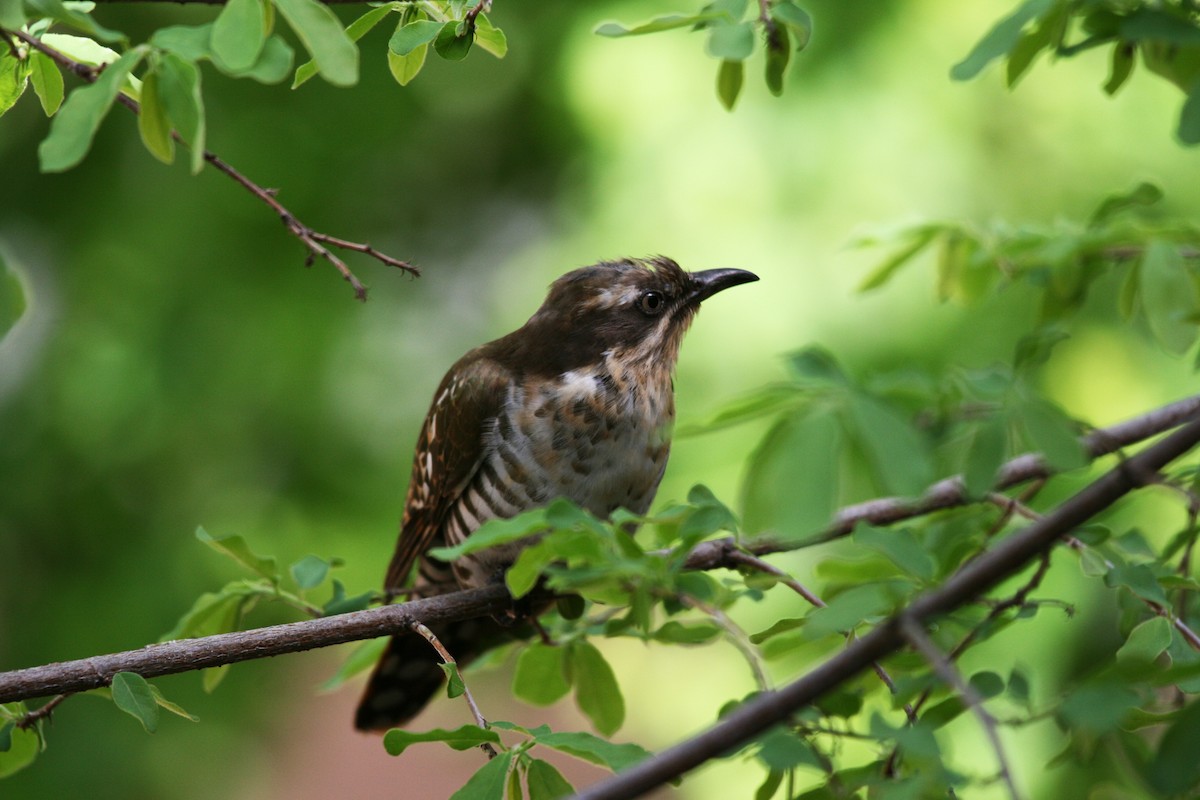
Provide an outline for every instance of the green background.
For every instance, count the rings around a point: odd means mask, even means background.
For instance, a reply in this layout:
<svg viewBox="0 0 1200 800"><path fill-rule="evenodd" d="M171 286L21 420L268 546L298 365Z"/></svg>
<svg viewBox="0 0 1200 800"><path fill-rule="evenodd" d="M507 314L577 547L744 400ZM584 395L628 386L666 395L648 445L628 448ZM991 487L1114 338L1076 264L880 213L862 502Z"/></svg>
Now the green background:
<svg viewBox="0 0 1200 800"><path fill-rule="evenodd" d="M365 258L347 257L372 294L364 306L326 263L304 270L304 251L262 205L210 168L197 177L152 160L138 140L134 115L115 109L83 165L63 175L39 175L35 147L49 125L31 93L0 121L0 248L30 286L29 313L0 345L0 670L139 647L166 632L196 596L238 575L192 537L197 524L292 562L309 553L347 559L340 576L353 594L378 585L393 543L416 433L436 381L462 351L520 325L558 274L599 259L665 253L690 269L740 266L763 278L709 302L685 342L677 382L680 423L699 423L731 399L782 376L781 355L813 341L833 349L850 367L982 365L1005 359L1033 315L1032 293L1016 288L970 310L936 303L927 261L878 294L856 296L853 288L883 252L849 247L857 235L925 218L1038 222L1085 218L1102 196L1150 178L1165 188L1169 210L1184 217L1200 207L1195 156L1172 141L1180 93L1140 71L1114 100L1099 90L1108 70L1102 52L1035 69L1010 93L994 67L973 83L951 83L948 72L1010 3L809 1L816 28L812 48L794 59L783 98L768 96L755 57L735 113L724 112L714 96L716 65L687 31L613 41L591 35L597 23L694 9L686 3L498 3L490 18L507 32L511 52L502 62L478 51L459 64L433 60L409 88L396 87L385 66L383 27L364 38L361 85L341 91L314 79L294 93L204 72L210 149L264 186L314 229L374 245L425 270L417 282ZM30 768L0 785L0 797L444 797L478 766L476 755L426 747L395 760L349 726L356 690L315 694L345 652L323 651L237 666L212 697L192 674L155 682L202 721L165 720L155 736L99 699L71 698L49 726L50 749ZM1189 392L1190 369L1088 308L1046 374L1046 390L1073 415L1103 425ZM749 672L727 644L696 651L607 642L631 712L622 736L658 749L711 722L720 703L753 688ZM702 481L731 503L764 423L677 441L658 506ZM1085 610L1072 624L1043 615L1024 634L1028 649L980 648L972 663L1027 663L1048 693L1110 632L1089 629L1086 605L1104 599L1079 595ZM566 700L548 712L511 703L504 669L477 674L471 682L488 716L567 729L586 725ZM1057 746L1050 728L1016 744L1017 776L1037 796L1069 796L1070 770L1042 771ZM99 10L97 18L140 39L158 25L209 20L215 9L135 4ZM714 766L677 793L701 799L748 795L759 771L736 761ZM948 750L968 771L989 771L992 759L971 719ZM468 722L462 704L442 700L417 726ZM764 628L792 599L743 610L747 629ZM1071 563L1051 573L1053 591L1072 598L1077 570ZM778 561L803 576L812 566L808 554ZM264 624L288 618L270 609L251 618Z"/></svg>

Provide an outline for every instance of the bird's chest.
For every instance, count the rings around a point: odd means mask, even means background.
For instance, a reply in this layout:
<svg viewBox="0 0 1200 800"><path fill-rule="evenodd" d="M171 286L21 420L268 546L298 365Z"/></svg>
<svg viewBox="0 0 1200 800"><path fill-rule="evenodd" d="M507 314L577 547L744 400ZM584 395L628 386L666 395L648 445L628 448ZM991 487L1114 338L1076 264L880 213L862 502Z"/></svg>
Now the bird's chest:
<svg viewBox="0 0 1200 800"><path fill-rule="evenodd" d="M568 372L553 381L528 381L514 389L496 428L498 454L508 467L524 472L536 505L562 496L600 517L606 517L620 506L641 514L648 508L666 463L674 411L670 375L636 375L606 368Z"/></svg>

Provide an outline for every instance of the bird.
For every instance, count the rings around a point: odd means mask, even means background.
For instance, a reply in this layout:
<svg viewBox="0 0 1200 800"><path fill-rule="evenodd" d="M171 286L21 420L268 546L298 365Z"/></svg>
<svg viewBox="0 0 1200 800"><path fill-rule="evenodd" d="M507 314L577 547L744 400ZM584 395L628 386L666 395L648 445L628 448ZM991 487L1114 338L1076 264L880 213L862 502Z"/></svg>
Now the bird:
<svg viewBox="0 0 1200 800"><path fill-rule="evenodd" d="M667 257L605 261L570 271L553 282L543 303L521 328L469 351L450 368L437 388L417 442L397 546L385 575L385 593L390 597L406 591L427 596L499 582L529 540L478 551L447 564L426 555L431 548L458 545L488 520L514 516L564 497L602 520L621 507L639 516L648 511L666 467L675 413L673 375L681 343L702 301L730 287L759 280L751 271L727 268L688 272ZM445 679L430 643L413 632L394 635L370 678L354 717L357 730L378 731L403 725L423 709ZM433 627L433 633L460 666L514 636L501 620L484 617Z"/></svg>

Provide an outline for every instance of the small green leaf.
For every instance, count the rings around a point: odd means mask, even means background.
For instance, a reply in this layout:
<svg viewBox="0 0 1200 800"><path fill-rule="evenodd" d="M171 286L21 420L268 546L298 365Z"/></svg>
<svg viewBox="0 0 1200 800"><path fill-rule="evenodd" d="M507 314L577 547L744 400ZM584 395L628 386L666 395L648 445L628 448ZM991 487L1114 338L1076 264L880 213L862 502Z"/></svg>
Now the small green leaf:
<svg viewBox="0 0 1200 800"><path fill-rule="evenodd" d="M785 771L780 771L770 770L764 781L757 789L754 796L754 800L770 800L774 797L782 783L785 775Z"/></svg>
<svg viewBox="0 0 1200 800"><path fill-rule="evenodd" d="M368 607L375 595L370 591L351 597L347 596L344 585L335 578L332 582L332 592L331 599L322 607L322 611L325 616L332 616L362 610Z"/></svg>
<svg viewBox="0 0 1200 800"><path fill-rule="evenodd" d="M427 742L443 742L453 749L461 751L470 749L485 743L500 744L499 735L493 731L473 725L464 725L454 730L438 728L423 732L412 732L401 729L391 729L385 735L383 741L385 749L390 755L397 756L402 754L410 745Z"/></svg>
<svg viewBox="0 0 1200 800"><path fill-rule="evenodd" d="M1114 194L1107 197L1102 201L1089 219L1088 227L1093 229L1100 228L1120 214L1132 210L1143 209L1158 204L1164 197L1162 190L1154 184L1147 182L1141 182L1130 191Z"/></svg>
<svg viewBox="0 0 1200 800"><path fill-rule="evenodd" d="M247 569L273 582L277 582L279 578L275 558L259 556L253 552L243 538L239 535L226 536L218 539L213 537L202 527L197 527L195 534L196 538L216 551L233 559Z"/></svg>
<svg viewBox="0 0 1200 800"><path fill-rule="evenodd" d="M57 65L47 56L40 52L35 51L30 53L30 80L46 115L53 116L61 106L64 96L64 83L62 75Z"/></svg>
<svg viewBox="0 0 1200 800"><path fill-rule="evenodd" d="M1007 451L1007 426L1001 417L992 417L976 426L967 455L963 476L968 495L972 497L981 497L992 489L996 481L998 469L1004 461Z"/></svg>
<svg viewBox="0 0 1200 800"><path fill-rule="evenodd" d="M1130 590L1137 597L1165 606L1170 605L1164 591L1151 568L1144 564L1127 564L1117 566L1109 570L1105 576L1105 583L1110 587L1124 587Z"/></svg>
<svg viewBox="0 0 1200 800"><path fill-rule="evenodd" d="M625 718L624 701L614 674L608 662L596 647L587 641L577 640L568 645L569 667L577 704L601 734L609 737L620 728Z"/></svg>
<svg viewBox="0 0 1200 800"><path fill-rule="evenodd" d="M858 526L852 534L852 539L856 544L880 552L905 572L923 580L928 580L933 577L936 565L932 557L923 547L911 530L906 528L878 528L864 524Z"/></svg>
<svg viewBox="0 0 1200 800"><path fill-rule="evenodd" d="M1075 469L1086 465L1088 461L1071 421L1058 407L1044 400L1031 400L1020 405L1015 412L1028 437L1031 447L1040 454L1052 468L1063 471Z"/></svg>
<svg viewBox="0 0 1200 800"><path fill-rule="evenodd" d="M297 586L301 590L308 590L319 586L326 578L330 569L330 562L311 554L293 564L290 568L290 573Z"/></svg>
<svg viewBox="0 0 1200 800"><path fill-rule="evenodd" d="M915 256L927 247L942 231L941 227L933 225L925 225L910 232L912 239L873 269L858 286L858 292L866 292L877 288L888 282L900 268L911 262Z"/></svg>
<svg viewBox="0 0 1200 800"><path fill-rule="evenodd" d="M813 24L810 15L800 7L788 0L780 0L771 5L769 11L770 15L773 19L787 25L796 41L796 50L800 51L806 48L811 39Z"/></svg>
<svg viewBox="0 0 1200 800"><path fill-rule="evenodd" d="M24 12L22 0L0 0L0 27L7 28L11 30L20 29L26 24L26 16Z"/></svg>
<svg viewBox="0 0 1200 800"><path fill-rule="evenodd" d="M1126 713L1137 706L1139 699L1137 694L1126 686L1109 683L1094 682L1082 685L1063 701L1058 712L1069 728L1076 727L1092 733L1101 734L1111 731L1119 725Z"/></svg>
<svg viewBox="0 0 1200 800"><path fill-rule="evenodd" d="M918 495L932 481L933 469L927 447L908 422L894 410L874 397L857 393L852 396L849 408L855 438L865 455L880 488L887 492L910 496Z"/></svg>
<svg viewBox="0 0 1200 800"><path fill-rule="evenodd" d="M742 503L744 527L749 532L775 530L789 538L798 538L822 530L832 521L838 482L838 467L843 440L837 417L823 410L786 416L768 432L751 456L748 472L744 481Z"/></svg>
<svg viewBox="0 0 1200 800"><path fill-rule="evenodd" d="M661 642L683 644L699 644L711 641L721 635L721 628L713 623L704 622L686 625L677 621L672 620L665 623L651 635L653 639Z"/></svg>
<svg viewBox="0 0 1200 800"><path fill-rule="evenodd" d="M571 796L574 792L574 788L553 765L546 761L539 759L531 759L527 767L526 780L529 792L529 800L555 800Z"/></svg>
<svg viewBox="0 0 1200 800"><path fill-rule="evenodd" d="M620 37L646 34L686 27L691 27L703 24L718 19L729 19L727 14L720 12L710 12L693 15L681 15L673 14L663 16L642 24L629 28L617 23L610 22L601 24L594 30L595 34L608 37Z"/></svg>
<svg viewBox="0 0 1200 800"><path fill-rule="evenodd" d="M782 95L784 77L790 58L789 34L786 27L776 27L768 37L766 44L766 55L765 78L768 89L772 95L778 97Z"/></svg>
<svg viewBox="0 0 1200 800"><path fill-rule="evenodd" d="M754 34L752 24L748 22L740 22L733 24L716 24L711 27L706 49L710 56L729 61L741 61L749 57L753 51L754 45Z"/></svg>
<svg viewBox="0 0 1200 800"><path fill-rule="evenodd" d="M0 726L7 731L8 746L0 749L0 779L8 777L28 766L36 759L42 748L41 738L35 729L17 729L11 721ZM23 703L4 704L3 708L15 716L23 715L26 710Z"/></svg>
<svg viewBox="0 0 1200 800"><path fill-rule="evenodd" d="M387 55L389 70L399 85L405 86L412 81L421 70L425 63L429 46L424 44L419 46L407 55L399 56L389 50Z"/></svg>
<svg viewBox="0 0 1200 800"><path fill-rule="evenodd" d="M493 25L484 13L476 17L475 39L480 48L497 58L504 58L508 49L507 39L503 31Z"/></svg>
<svg viewBox="0 0 1200 800"><path fill-rule="evenodd" d="M785 771L800 766L822 767L821 761L808 743L800 737L780 726L775 726L759 738L759 748L756 756L772 771Z"/></svg>
<svg viewBox="0 0 1200 800"><path fill-rule="evenodd" d="M288 22L311 56L323 78L335 86L352 86L358 81L358 48L342 28L340 21L331 9L316 0L272 0L276 8Z"/></svg>
<svg viewBox="0 0 1200 800"><path fill-rule="evenodd" d="M37 12L42 16L48 17L88 34L98 39L111 42L126 39L125 35L118 31L101 26L84 8L90 11L91 6L73 2L69 4L60 0L25 0L24 4L27 9Z"/></svg>
<svg viewBox="0 0 1200 800"><path fill-rule="evenodd" d="M456 663L452 662L449 663L443 662L438 665L446 676L447 680L447 696L451 699L456 698L464 694L466 688Z"/></svg>
<svg viewBox="0 0 1200 800"><path fill-rule="evenodd" d="M952 79L960 81L968 80L974 77L992 61L1009 53L1018 43L1026 25L1054 8L1056 0L1027 0L1010 15L999 22L979 41L968 55L953 67L950 74Z"/></svg>
<svg viewBox="0 0 1200 800"><path fill-rule="evenodd" d="M418 19L407 24L398 26L389 41L389 51L399 56L404 56L413 52L418 48L434 40L443 29L445 24L425 19Z"/></svg>
<svg viewBox="0 0 1200 800"><path fill-rule="evenodd" d="M568 648L540 643L534 643L520 653L514 672L512 687L513 694L524 701L540 706L550 705L565 696L570 690L570 683L567 677L565 659Z"/></svg>
<svg viewBox="0 0 1200 800"><path fill-rule="evenodd" d="M875 617L883 615L892 610L893 602L881 584L864 584L849 589L829 601L825 607L816 609L809 614L802 630L805 639L811 640L834 633L843 633L852 630L863 622Z"/></svg>
<svg viewBox="0 0 1200 800"><path fill-rule="evenodd" d="M1172 624L1164 617L1156 616L1137 625L1130 633L1129 637L1116 653L1116 659L1119 664L1143 664L1152 662L1170 646L1172 638Z"/></svg>
<svg viewBox="0 0 1200 800"><path fill-rule="evenodd" d="M130 50L104 70L93 84L73 90L59 113L53 117L50 133L38 148L41 169L45 172L62 172L79 163L89 150L96 131L128 77L146 54L145 45Z"/></svg>
<svg viewBox="0 0 1200 800"><path fill-rule="evenodd" d="M529 511L507 519L494 519L488 521L458 545L452 547L434 548L429 551L430 556L443 561L452 561L461 557L487 548L510 543L545 531L548 526L546 521L547 507Z"/></svg>
<svg viewBox="0 0 1200 800"><path fill-rule="evenodd" d="M724 60L720 65L717 77L717 94L723 106L728 110L732 111L744 82L744 62L735 60Z"/></svg>
<svg viewBox="0 0 1200 800"><path fill-rule="evenodd" d="M443 24L433 41L433 46L436 53L445 60L454 61L465 59L471 48L474 39L473 35L464 33L460 36L459 29L463 23L451 20Z"/></svg>
<svg viewBox="0 0 1200 800"><path fill-rule="evenodd" d="M606 740L585 732L556 732L536 735L535 744L546 746L616 772L623 770L649 757L650 753L640 746L631 743L615 744Z"/></svg>
<svg viewBox="0 0 1200 800"><path fill-rule="evenodd" d="M118 708L138 719L148 733L154 733L157 727L159 713L158 706L150 686L140 675L130 672L118 672L113 676L111 684L112 699Z"/></svg>
<svg viewBox="0 0 1200 800"><path fill-rule="evenodd" d="M153 71L144 76L138 118L139 133L144 144L155 157L164 163L171 164L174 158L174 142L171 136L171 127L165 107L160 98L158 87L158 75Z"/></svg>
<svg viewBox="0 0 1200 800"><path fill-rule="evenodd" d="M1193 702L1184 708L1163 735L1153 759L1143 773L1148 782L1164 796L1178 797L1195 795L1195 791L1200 782L1200 760L1196 756L1196 744L1200 739L1200 703Z"/></svg>
<svg viewBox="0 0 1200 800"><path fill-rule="evenodd" d="M266 39L263 10L259 0L228 0L213 25L210 43L212 51L231 70L236 72L250 69L258 59Z"/></svg>
<svg viewBox="0 0 1200 800"><path fill-rule="evenodd" d="M206 128L200 85L200 72L196 64L172 53L165 53L159 61L156 71L158 75L158 90L171 123L183 141L187 143L191 152L190 164L192 173L197 174L203 166ZM237 551L226 553L250 569L272 580L278 580L274 559L260 559L252 554L240 537L227 537L238 541L229 543ZM214 540L198 528L197 535L203 542L207 536L211 542L205 541L220 552L223 548L212 542L223 542L227 540Z"/></svg>
<svg viewBox="0 0 1200 800"><path fill-rule="evenodd" d="M19 99L23 94L28 84L30 68L28 60L22 60L15 57L7 45L0 45L0 91L0 116L8 111Z"/></svg>
<svg viewBox="0 0 1200 800"><path fill-rule="evenodd" d="M469 778L467 782L451 796L449 800L503 800L510 767L514 756L513 751L505 751L487 762Z"/></svg>
<svg viewBox="0 0 1200 800"><path fill-rule="evenodd" d="M1103 88L1106 94L1113 96L1127 81L1131 75L1135 64L1136 49L1127 42L1119 41L1113 47L1111 56L1109 77Z"/></svg>
<svg viewBox="0 0 1200 800"><path fill-rule="evenodd" d="M1195 282L1177 246L1171 242L1157 239L1149 242L1140 264L1141 295L1142 305L1155 338L1169 351L1176 354L1185 353L1196 339L1198 327L1188 319L1198 308Z"/></svg>
<svg viewBox="0 0 1200 800"><path fill-rule="evenodd" d="M199 718L191 714L174 702L167 700L158 687L152 684L148 684L156 704L161 708L167 711L190 721L197 722Z"/></svg>
<svg viewBox="0 0 1200 800"><path fill-rule="evenodd" d="M1182 108L1176 134L1185 145L1193 145L1200 144L1200 79L1190 88Z"/></svg>

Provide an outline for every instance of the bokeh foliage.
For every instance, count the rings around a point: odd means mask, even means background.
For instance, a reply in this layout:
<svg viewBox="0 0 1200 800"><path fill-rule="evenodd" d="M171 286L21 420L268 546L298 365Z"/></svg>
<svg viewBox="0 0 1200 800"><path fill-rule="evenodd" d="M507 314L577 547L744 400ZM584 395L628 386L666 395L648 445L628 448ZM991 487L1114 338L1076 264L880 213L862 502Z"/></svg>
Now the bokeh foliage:
<svg viewBox="0 0 1200 800"><path fill-rule="evenodd" d="M660 503L666 509L698 481L738 498L749 533L776 527L799 535L820 524L820 511L881 492L912 492L923 480L963 468L973 487L1005 456L1030 445L1055 450L1067 467L1069 418L1098 425L1192 391L1191 364L1163 353L1193 346L1195 159L1165 135L1194 141L1195 43L1190 4L1003 2L947 10L943 3L801 4L817 35L798 55L805 19L775 6L792 40L774 45L751 3L662 3L690 24L650 36L611 41L593 34L635 29L651 14L643 4L497 4L489 19L506 32L504 61L466 53L458 28L467 6L454 2L435 37L409 4L328 12L303 3L230 3L225 9L103 6L91 34L140 60L143 92L162 97L139 122L118 108L97 127L122 78L116 64L72 126L42 147L42 168L69 166L95 133L87 159L63 176L38 173L38 142L60 94L47 63L35 58L27 77L31 92L2 119L6 201L0 205L0 325L18 323L0 346L0 661L7 668L138 646L169 630L192 603L235 577L191 533L198 524L299 565L309 552L346 559L338 576L353 597L377 584L397 518L409 445L440 372L465 348L517 325L535 306L543 285L566 268L595 258L665 251L690 266L747 266L770 291L721 299L696 322L678 378L684 427L714 416L743 423L679 441ZM1160 680L1166 658L1185 664L1189 653L1147 612L1158 592L1187 592L1156 565L1168 554L1177 558L1187 532L1176 503L1140 500L1083 542L1078 568L1060 554L1045 581L1049 600L1023 612L1015 650L1003 636L965 660L973 686L1026 718L1016 744L1022 776L1044 795L1058 785L1170 794L1195 778L1186 772L1195 705L1174 713L1121 686L1131 680ZM249 762L269 761L264 736L290 741L293 732L264 694L301 660L243 666L209 698L197 679L161 681L170 697L203 719L199 726L172 723L148 741L138 725L73 699L55 717L53 744L35 766L4 782L14 796L208 796L257 786ZM830 608L804 615L778 590L729 610L758 639L779 677L840 643L840 631L871 622L923 582L937 579L979 544L982 531L971 518L951 515L926 528L856 532L852 547L781 562L814 581ZM427 268L421 283L364 264L373 301L351 304L332 273L298 270L303 254L258 205L208 169L166 168L168 123L270 186L310 224L411 257ZM635 652L604 642L631 710L625 733L653 749L713 720L720 704L753 688L736 652L694 677L695 651L657 647L664 678ZM909 728L877 684L848 686L803 724L849 726L873 742L899 741L926 767L921 781L987 773L990 755L968 743L978 733L948 693L929 710L931 725L952 724L949 740ZM800 775L818 781L830 741L869 784L874 745L776 732L741 762L712 770L708 796L730 796L728 787L802 766ZM944 221L868 236L899 248L844 251L854 229L914 216ZM309 80L294 96L232 75L282 81L306 50L326 82ZM249 9L275 7L288 24L243 39ZM1156 750L1138 745L1141 725L1170 725ZM919 661L899 663L915 677L904 699L932 686ZM303 736L347 737L348 721L326 720ZM1126 775L1102 756L1114 746L1143 766ZM1012 95L999 90L989 62L1003 60L1008 83L1027 75ZM946 626L943 645L979 621L984 609ZM204 768L219 753L246 765L219 776ZM73 17L72 6L25 3L42 16ZM744 61L764 70L767 87L738 79ZM362 64L351 84L351 44L360 33ZM1040 499L1049 506L1076 478L1052 484ZM658 640L711 640L712 627ZM544 767L529 767L528 779L555 783ZM207 48L178 24L208 30ZM1035 56L1060 58L1027 76ZM20 4L0 3L0 27ZM977 416L956 416L962 404L983 408ZM859 298L856 285L890 285ZM259 623L284 617L282 610L255 616Z"/></svg>

